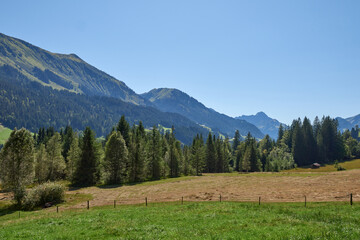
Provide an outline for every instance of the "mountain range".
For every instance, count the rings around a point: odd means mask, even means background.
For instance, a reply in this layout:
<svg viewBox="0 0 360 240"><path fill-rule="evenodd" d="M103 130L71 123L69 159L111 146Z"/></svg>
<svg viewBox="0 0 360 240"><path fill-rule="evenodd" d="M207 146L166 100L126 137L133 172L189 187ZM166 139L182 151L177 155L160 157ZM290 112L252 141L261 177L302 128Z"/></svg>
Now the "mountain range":
<svg viewBox="0 0 360 240"><path fill-rule="evenodd" d="M142 121L147 128L157 125L168 128L174 125L178 140L188 144L197 133L204 135L211 131L219 136L232 138L237 129L243 137L249 132L258 139L268 134L276 140L278 128L281 123L261 112L251 116L242 116L233 118L209 108L184 92L176 89L163 88L155 89L143 94L137 94L123 82L87 63L75 54L61 54L53 53L19 39L0 33L0 123L11 128L25 127L36 132L38 128L52 126L58 129L69 124L77 130L81 130L88 126L92 127L96 132L98 136L105 136L117 122L123 114L132 125ZM360 123L360 115L346 119L338 118L340 128L350 128Z"/></svg>
<svg viewBox="0 0 360 240"><path fill-rule="evenodd" d="M360 128L360 114L352 117L346 118L337 117L336 119L338 120L339 127L338 125L339 130L344 131L347 129L352 130L350 129L357 127L355 126L359 126Z"/></svg>
<svg viewBox="0 0 360 240"><path fill-rule="evenodd" d="M246 121L235 119L223 114L219 113L212 109L206 107L201 103L187 94L177 89L159 88L140 95L152 103L153 103L155 107L164 112L178 113L203 126L209 127L212 131L219 132L228 136L233 136L236 130L238 130L243 137L249 132L257 138L263 138L264 134L254 125Z"/></svg>
<svg viewBox="0 0 360 240"><path fill-rule="evenodd" d="M168 103L168 107L164 108L165 102L163 98L151 96L157 91L153 90L143 95L137 94L123 82L90 65L74 54L59 54L53 53L19 39L8 36L0 33L0 69L1 97L0 101L1 111L0 122L8 127L26 127L34 131L41 127L53 126L59 128L69 124L80 130L88 125L94 129L98 135L103 135L110 131L112 126L119 120L121 115L126 115L128 122L137 124L141 120L147 128L160 124L168 129L174 124L178 139L184 142L190 142L192 137L198 133L207 134L210 130L217 134L232 137L237 128L244 136L249 132L259 139L265 135L254 125L242 120L237 120L208 108L186 94L178 90L171 90L179 98L173 99ZM180 105L185 106L194 113L188 114L179 110ZM182 98L191 99L186 106ZM199 106L203 111L196 111Z"/></svg>

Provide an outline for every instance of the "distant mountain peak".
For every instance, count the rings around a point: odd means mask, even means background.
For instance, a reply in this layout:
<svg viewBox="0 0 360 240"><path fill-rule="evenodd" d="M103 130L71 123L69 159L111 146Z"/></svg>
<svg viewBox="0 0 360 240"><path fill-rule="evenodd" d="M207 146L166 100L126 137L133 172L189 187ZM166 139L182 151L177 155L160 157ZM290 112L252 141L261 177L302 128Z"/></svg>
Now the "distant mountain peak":
<svg viewBox="0 0 360 240"><path fill-rule="evenodd" d="M261 111L257 113L256 116L267 117L268 117L267 114L266 114L262 111Z"/></svg>
<svg viewBox="0 0 360 240"><path fill-rule="evenodd" d="M278 130L281 124L278 120L270 118L269 116L262 111L261 111L254 115L243 115L235 118L245 120L253 124L261 130L264 134L268 134L271 138L276 139L278 136Z"/></svg>
<svg viewBox="0 0 360 240"><path fill-rule="evenodd" d="M157 88L140 95L144 98L148 100L156 106L160 110L164 112L169 112L178 113L204 126L211 128L213 132L218 132L231 137L233 136L236 130L239 130L241 135L245 136L249 131L254 136L261 139L264 135L258 128L249 122L232 118L224 114L219 113L212 109L207 107L199 101L178 89L170 88Z"/></svg>

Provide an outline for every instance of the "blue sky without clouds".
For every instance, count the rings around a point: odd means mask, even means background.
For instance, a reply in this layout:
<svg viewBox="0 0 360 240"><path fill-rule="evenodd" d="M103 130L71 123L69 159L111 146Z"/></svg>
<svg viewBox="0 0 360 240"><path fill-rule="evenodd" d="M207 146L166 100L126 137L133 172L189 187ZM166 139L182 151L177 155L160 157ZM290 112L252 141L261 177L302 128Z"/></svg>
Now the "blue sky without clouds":
<svg viewBox="0 0 360 240"><path fill-rule="evenodd" d="M158 1L154 0L114 1L26 1L13 1L1 2L0 32L22 39L47 50L58 53L75 53L89 63L124 82L139 94L155 88L167 87L180 89L211 108L231 116L254 114L260 110L283 122L289 123L295 118L307 116L312 119L317 115L349 117L360 113L360 1L341 0L261 1L200 0Z"/></svg>

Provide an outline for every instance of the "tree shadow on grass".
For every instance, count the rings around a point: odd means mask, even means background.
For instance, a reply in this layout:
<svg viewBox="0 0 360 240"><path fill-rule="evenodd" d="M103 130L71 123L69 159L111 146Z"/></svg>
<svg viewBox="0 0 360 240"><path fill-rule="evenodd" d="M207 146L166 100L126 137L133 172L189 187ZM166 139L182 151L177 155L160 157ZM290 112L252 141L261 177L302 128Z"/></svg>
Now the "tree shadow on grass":
<svg viewBox="0 0 360 240"><path fill-rule="evenodd" d="M13 213L21 210L18 205L12 204L1 204L0 207L0 217L11 214Z"/></svg>
<svg viewBox="0 0 360 240"><path fill-rule="evenodd" d="M141 184L148 183L156 182L162 179L156 179L154 180L150 180L139 182L134 182L119 184L107 184L97 185L96 187L103 189L110 189L117 188L125 186L133 186Z"/></svg>

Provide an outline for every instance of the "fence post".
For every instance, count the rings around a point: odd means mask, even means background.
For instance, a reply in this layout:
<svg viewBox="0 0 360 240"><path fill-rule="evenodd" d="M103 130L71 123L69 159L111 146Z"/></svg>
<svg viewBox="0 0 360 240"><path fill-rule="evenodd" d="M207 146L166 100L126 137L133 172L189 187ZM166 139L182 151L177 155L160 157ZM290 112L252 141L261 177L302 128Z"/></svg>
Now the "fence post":
<svg viewBox="0 0 360 240"><path fill-rule="evenodd" d="M114 208L116 208L116 200L114 200Z"/></svg>
<svg viewBox="0 0 360 240"><path fill-rule="evenodd" d="M220 193L220 203L222 201L222 197Z"/></svg>
<svg viewBox="0 0 360 240"><path fill-rule="evenodd" d="M146 206L146 208L148 204L147 201L147 196L145 199Z"/></svg>
<svg viewBox="0 0 360 240"><path fill-rule="evenodd" d="M305 202L305 206L306 208L307 201L306 196L304 196L305 201L304 204Z"/></svg>
<svg viewBox="0 0 360 240"><path fill-rule="evenodd" d="M89 200L87 200L87 209L89 209Z"/></svg>
<svg viewBox="0 0 360 240"><path fill-rule="evenodd" d="M350 205L353 205L353 195L354 194L350 193Z"/></svg>
<svg viewBox="0 0 360 240"><path fill-rule="evenodd" d="M259 195L259 206L261 203L261 197Z"/></svg>

